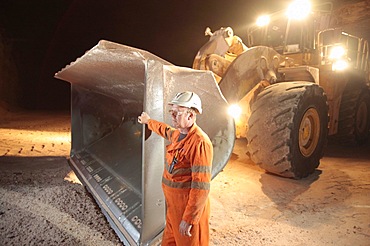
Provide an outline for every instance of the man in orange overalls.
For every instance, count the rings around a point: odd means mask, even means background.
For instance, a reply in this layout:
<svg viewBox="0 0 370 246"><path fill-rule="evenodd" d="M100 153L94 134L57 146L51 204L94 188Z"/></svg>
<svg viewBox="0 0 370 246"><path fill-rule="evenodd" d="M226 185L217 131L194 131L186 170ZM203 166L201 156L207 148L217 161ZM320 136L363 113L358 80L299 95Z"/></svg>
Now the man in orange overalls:
<svg viewBox="0 0 370 246"><path fill-rule="evenodd" d="M178 93L169 104L171 108L170 112L172 117L173 128L164 123L153 120L147 113L143 112L138 118L139 123L143 124L147 124L149 129L170 141L170 144L166 146L166 161L162 179L162 186L166 202L166 225L162 240L162 245L172 245L187 246L196 245L205 246L209 245L209 228L210 206L208 195L210 190L211 173L213 153L213 147L209 138L196 123L196 115L202 113L201 101L198 95L192 92L187 92Z"/></svg>

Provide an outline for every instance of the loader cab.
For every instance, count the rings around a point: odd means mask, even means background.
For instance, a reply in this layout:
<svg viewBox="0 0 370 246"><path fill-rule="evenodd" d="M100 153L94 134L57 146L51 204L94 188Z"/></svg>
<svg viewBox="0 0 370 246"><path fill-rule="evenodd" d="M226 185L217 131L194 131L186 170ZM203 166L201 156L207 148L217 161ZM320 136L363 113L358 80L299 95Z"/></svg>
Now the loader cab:
<svg viewBox="0 0 370 246"><path fill-rule="evenodd" d="M260 17L257 22L248 28L247 35L247 44L249 47L260 46L267 46L272 48L282 55L294 58L295 62L306 65L310 65L318 61L314 61L314 55L316 51L317 41L317 34L319 30L326 29L329 25L332 6L329 2L315 7L315 11L307 11L307 13L303 13L302 10L306 8L299 5L297 6L298 10L291 10L293 14L289 15L288 11L280 11L268 16ZM260 21L262 17L264 21Z"/></svg>
<svg viewBox="0 0 370 246"><path fill-rule="evenodd" d="M248 47L259 46L267 46L272 48L282 55L290 54L295 53L302 53L303 51L312 50L313 48L314 35L313 28L313 20L307 20L303 22L295 22L285 18L283 19L275 20L271 23L265 26L252 29L249 30L248 35Z"/></svg>

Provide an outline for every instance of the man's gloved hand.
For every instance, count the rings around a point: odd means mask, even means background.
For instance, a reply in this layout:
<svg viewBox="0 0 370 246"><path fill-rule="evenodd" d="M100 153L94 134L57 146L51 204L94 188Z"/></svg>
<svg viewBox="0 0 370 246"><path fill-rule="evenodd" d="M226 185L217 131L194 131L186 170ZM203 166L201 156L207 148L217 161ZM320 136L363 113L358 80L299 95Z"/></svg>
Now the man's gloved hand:
<svg viewBox="0 0 370 246"><path fill-rule="evenodd" d="M190 231L192 227L192 225L183 220L182 220L179 226L179 230L181 235L186 236L192 237L190 236L192 236L190 232Z"/></svg>
<svg viewBox="0 0 370 246"><path fill-rule="evenodd" d="M138 117L138 122L141 124L147 124L150 118L150 116L145 112L141 112L143 113L139 116Z"/></svg>

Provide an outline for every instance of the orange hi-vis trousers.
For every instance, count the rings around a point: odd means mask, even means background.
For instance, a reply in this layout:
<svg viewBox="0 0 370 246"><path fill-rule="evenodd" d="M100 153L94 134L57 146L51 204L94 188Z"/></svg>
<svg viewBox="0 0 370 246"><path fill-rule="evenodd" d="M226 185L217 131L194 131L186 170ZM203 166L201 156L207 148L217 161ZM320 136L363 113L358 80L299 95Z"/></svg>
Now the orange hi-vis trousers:
<svg viewBox="0 0 370 246"><path fill-rule="evenodd" d="M208 198L207 200L202 213L198 224L194 224L191 230L191 237L187 236L180 235L179 228L180 223L186 207L189 197L189 189L177 189L169 187L162 185L163 190L165 195L167 208L166 215L166 225L163 236L162 241L162 246L209 246L209 227L210 207L210 203Z"/></svg>

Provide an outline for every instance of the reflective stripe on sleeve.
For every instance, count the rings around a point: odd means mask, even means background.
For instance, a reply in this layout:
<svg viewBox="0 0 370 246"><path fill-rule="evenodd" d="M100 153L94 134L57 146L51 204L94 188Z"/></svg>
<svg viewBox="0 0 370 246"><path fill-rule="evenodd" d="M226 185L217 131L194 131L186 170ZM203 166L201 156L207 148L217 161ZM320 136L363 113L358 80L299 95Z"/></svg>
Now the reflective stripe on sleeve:
<svg viewBox="0 0 370 246"><path fill-rule="evenodd" d="M192 182L191 184L191 188L194 189L206 190L210 190L210 183L206 182L208 183L204 182Z"/></svg>
<svg viewBox="0 0 370 246"><path fill-rule="evenodd" d="M194 167L194 164L191 168L191 171L195 173L211 173L211 169L213 169L209 166L201 166L195 165Z"/></svg>

